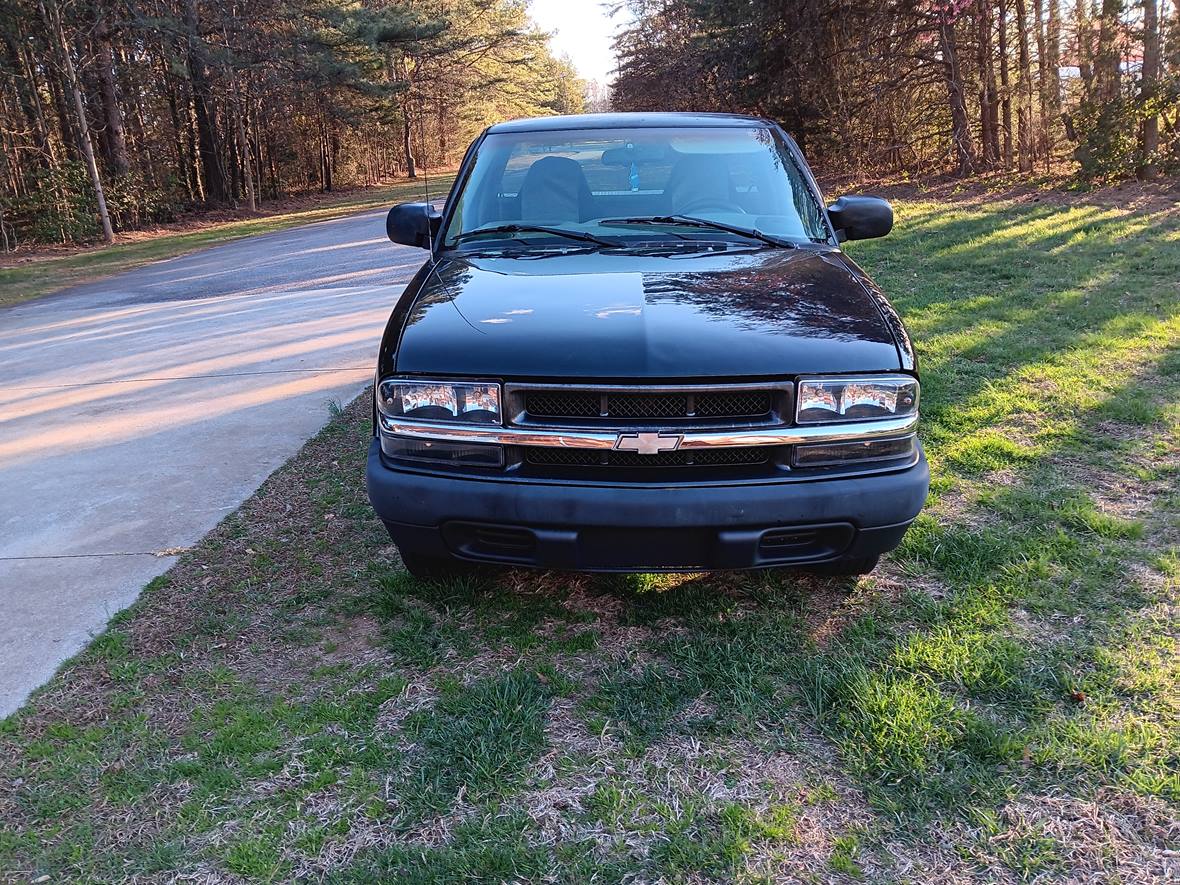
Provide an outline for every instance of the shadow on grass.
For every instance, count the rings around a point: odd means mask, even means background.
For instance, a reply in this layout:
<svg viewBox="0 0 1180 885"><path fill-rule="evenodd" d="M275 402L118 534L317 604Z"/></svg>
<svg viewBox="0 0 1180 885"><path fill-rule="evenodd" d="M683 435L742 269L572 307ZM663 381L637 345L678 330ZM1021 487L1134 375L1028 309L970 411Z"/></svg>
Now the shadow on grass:
<svg viewBox="0 0 1180 885"><path fill-rule="evenodd" d="M1177 800L1177 785L1161 762L1175 747L1156 709L1124 692L1112 659L1153 600L1153 551L1173 498L1155 488L1151 507L1129 519L1110 513L1093 488L1097 474L1165 486L1176 463L1144 468L1169 443L1180 384L1176 370L1180 323L1180 250L1162 245L1159 234L1176 229L1174 214L1129 218L1115 211L1034 206L948 218L930 210L865 260L903 252L908 279L878 277L916 327L927 374L924 435L936 470L935 496L963 498L952 511L923 515L892 560L912 589L864 605L832 643L818 648L808 624L827 619L843 600L827 586L816 611L818 584L788 576L770 580L695 578L667 583L644 577L598 582L598 590L622 602L618 622L652 627L643 658L624 658L606 669L584 707L593 720L616 723L632 746L641 749L677 729L698 732L783 731L791 707L804 710L837 745L880 809L915 823L933 816L984 815L1012 797L1056 784L1086 790L1105 783ZM969 268L986 291L949 296L939 283Z"/></svg>

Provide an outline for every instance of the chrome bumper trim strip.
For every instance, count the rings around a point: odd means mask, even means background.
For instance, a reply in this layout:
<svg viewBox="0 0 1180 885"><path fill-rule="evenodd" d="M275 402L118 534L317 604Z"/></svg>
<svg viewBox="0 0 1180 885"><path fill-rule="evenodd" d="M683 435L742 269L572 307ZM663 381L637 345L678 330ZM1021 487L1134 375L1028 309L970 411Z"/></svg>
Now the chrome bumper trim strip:
<svg viewBox="0 0 1180 885"><path fill-rule="evenodd" d="M791 445L822 442L868 440L913 432L918 422L917 414L900 418L850 422L827 425L811 425L719 431L678 432L669 426L665 433L683 436L678 450ZM401 420L382 415L379 422L384 432L404 437L452 442L587 449L613 449L621 433L635 433L630 428L607 431L552 429L542 430L523 427L465 426L447 423Z"/></svg>

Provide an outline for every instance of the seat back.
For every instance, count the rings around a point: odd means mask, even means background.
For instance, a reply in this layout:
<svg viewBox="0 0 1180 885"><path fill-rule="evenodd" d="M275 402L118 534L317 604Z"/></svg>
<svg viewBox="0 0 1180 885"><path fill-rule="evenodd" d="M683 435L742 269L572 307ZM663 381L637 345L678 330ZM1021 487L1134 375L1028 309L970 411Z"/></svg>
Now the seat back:
<svg viewBox="0 0 1180 885"><path fill-rule="evenodd" d="M593 197L579 163L571 158L550 156L538 160L529 167L520 189L520 220L524 222L550 224L559 224L563 222L581 222L592 216L593 206Z"/></svg>
<svg viewBox="0 0 1180 885"><path fill-rule="evenodd" d="M700 156L688 156L680 159L672 169L665 191L669 213L680 214L687 208L695 204L710 203L733 204L734 200L728 167L724 160L718 157Z"/></svg>

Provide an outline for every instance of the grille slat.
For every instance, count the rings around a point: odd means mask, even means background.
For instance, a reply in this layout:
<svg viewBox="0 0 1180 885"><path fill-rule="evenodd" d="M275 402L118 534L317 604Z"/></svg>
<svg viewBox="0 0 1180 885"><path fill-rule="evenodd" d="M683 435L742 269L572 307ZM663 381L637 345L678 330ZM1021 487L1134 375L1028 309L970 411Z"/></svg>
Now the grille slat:
<svg viewBox="0 0 1180 885"><path fill-rule="evenodd" d="M606 417L613 417L631 419L647 419L680 418L688 416L688 396L683 394L628 394L608 393L606 397Z"/></svg>
<svg viewBox="0 0 1180 885"><path fill-rule="evenodd" d="M770 413L774 404L770 391L735 391L733 392L706 392L697 395L695 415L705 417L759 417Z"/></svg>
<svg viewBox="0 0 1180 885"><path fill-rule="evenodd" d="M742 466L764 464L770 459L770 449L766 447L737 447L712 450L696 450L665 452L650 455L610 450L569 449L550 447L525 447L525 459L529 464L549 466L584 467L633 467L640 468L726 466Z"/></svg>
<svg viewBox="0 0 1180 885"><path fill-rule="evenodd" d="M601 397L595 393L583 391L560 392L556 391L531 391L526 394L526 410L529 414L544 417L600 417Z"/></svg>

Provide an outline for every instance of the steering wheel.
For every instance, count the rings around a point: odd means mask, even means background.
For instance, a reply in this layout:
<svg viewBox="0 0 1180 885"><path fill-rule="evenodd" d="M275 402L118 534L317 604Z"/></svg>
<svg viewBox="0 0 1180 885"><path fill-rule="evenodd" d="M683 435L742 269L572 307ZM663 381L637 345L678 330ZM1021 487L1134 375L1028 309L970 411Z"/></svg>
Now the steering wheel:
<svg viewBox="0 0 1180 885"><path fill-rule="evenodd" d="M726 213L749 214L745 209L738 204L714 197L701 197L694 200L691 200L679 208L675 214L681 214L686 215L701 211L718 211Z"/></svg>

